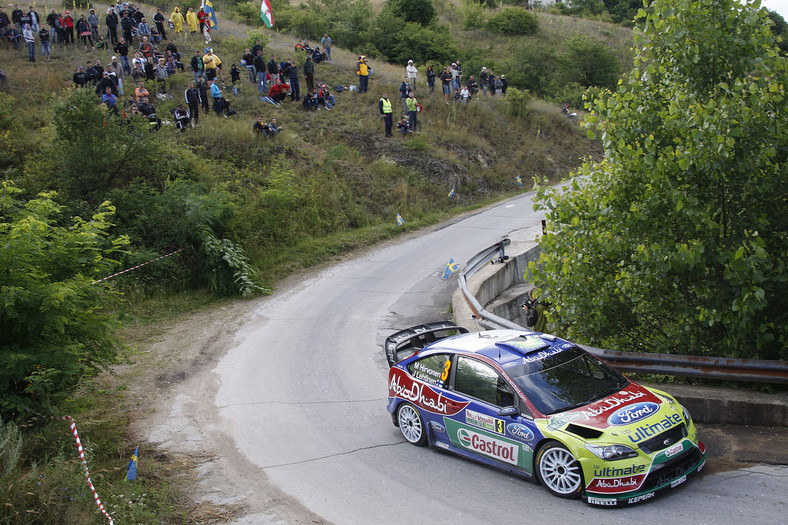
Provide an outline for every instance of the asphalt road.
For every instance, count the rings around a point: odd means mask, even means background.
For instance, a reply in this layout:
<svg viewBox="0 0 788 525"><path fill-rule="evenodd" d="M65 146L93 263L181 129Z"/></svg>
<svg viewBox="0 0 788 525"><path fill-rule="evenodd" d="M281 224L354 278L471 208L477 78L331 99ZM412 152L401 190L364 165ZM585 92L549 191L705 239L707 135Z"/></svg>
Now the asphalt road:
<svg viewBox="0 0 788 525"><path fill-rule="evenodd" d="M424 233L415 234L320 272L314 277L265 300L236 337L236 344L215 367L221 384L214 400L220 420L217 426L244 457L258 469L244 474L265 478L323 520L341 524L400 523L462 524L523 522L583 524L625 520L641 524L745 522L749 524L783 523L788 497L788 467L758 465L745 469L704 474L666 496L643 505L613 510L592 508L577 501L558 500L533 483L433 449L413 447L404 441L385 410L388 368L380 345L388 334L410 325L449 318L448 306L457 278L440 279L449 258L461 263L505 235L533 237L542 218L533 211L529 196L523 196ZM264 521L279 522L274 515Z"/></svg>

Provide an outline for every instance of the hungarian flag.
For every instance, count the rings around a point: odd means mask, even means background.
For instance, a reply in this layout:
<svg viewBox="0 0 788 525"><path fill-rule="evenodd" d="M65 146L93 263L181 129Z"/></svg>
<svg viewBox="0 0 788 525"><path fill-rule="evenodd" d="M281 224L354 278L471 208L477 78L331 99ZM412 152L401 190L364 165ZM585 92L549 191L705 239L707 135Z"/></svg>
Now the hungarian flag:
<svg viewBox="0 0 788 525"><path fill-rule="evenodd" d="M267 28L272 28L273 24L273 18L270 0L262 0L261 7L260 16Z"/></svg>

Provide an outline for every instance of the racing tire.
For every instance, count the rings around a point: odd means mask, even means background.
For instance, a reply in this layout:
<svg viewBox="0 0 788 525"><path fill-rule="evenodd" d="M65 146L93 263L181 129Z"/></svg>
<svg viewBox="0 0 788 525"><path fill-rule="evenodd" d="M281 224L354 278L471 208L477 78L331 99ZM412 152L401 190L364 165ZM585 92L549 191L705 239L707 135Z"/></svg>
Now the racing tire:
<svg viewBox="0 0 788 525"><path fill-rule="evenodd" d="M583 492L584 484L581 466L568 449L563 445L555 441L548 441L539 450L536 457L536 466L535 470L539 481L550 493L558 497L572 499L579 498Z"/></svg>
<svg viewBox="0 0 788 525"><path fill-rule="evenodd" d="M423 446L427 444L427 436L426 427L420 414L417 408L409 403L401 403L397 410L397 416L398 426L404 438L410 443L417 446Z"/></svg>

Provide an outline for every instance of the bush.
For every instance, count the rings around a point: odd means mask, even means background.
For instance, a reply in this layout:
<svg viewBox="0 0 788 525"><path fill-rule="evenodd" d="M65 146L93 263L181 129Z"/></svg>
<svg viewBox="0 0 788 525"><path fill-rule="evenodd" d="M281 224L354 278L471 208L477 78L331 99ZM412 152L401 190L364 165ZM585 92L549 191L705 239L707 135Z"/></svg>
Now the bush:
<svg viewBox="0 0 788 525"><path fill-rule="evenodd" d="M462 9L463 20L462 27L467 30L480 29L484 27L487 21L487 12L484 6L480 3L474 0L463 0L461 9Z"/></svg>
<svg viewBox="0 0 788 525"><path fill-rule="evenodd" d="M506 92L506 102L507 100L509 114L516 117L524 117L528 112L528 104L530 100L530 93L526 90L520 90L513 87L509 87Z"/></svg>
<svg viewBox="0 0 788 525"><path fill-rule="evenodd" d="M585 87L597 86L614 89L621 73L622 65L612 49L603 42L582 36L574 36L567 43L567 50L558 56L558 61L561 80L565 83L575 82Z"/></svg>
<svg viewBox="0 0 788 525"><path fill-rule="evenodd" d="M491 16L488 21L487 26L488 30L494 33L509 35L528 35L535 34L538 29L538 21L534 15L521 8L516 8L505 8L495 15Z"/></svg>

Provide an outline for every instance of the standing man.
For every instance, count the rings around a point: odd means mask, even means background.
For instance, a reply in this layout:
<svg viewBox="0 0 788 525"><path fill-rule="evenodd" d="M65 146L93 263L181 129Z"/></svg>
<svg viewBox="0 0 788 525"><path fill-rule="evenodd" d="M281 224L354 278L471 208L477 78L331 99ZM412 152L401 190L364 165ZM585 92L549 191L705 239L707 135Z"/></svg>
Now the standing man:
<svg viewBox="0 0 788 525"><path fill-rule="evenodd" d="M133 19L129 16L128 12L124 11L122 13L122 17L120 21L121 29L123 34L123 38L128 45L132 42L132 32L134 25Z"/></svg>
<svg viewBox="0 0 788 525"><path fill-rule="evenodd" d="M258 49L255 57L253 61L253 65L256 72L257 78L258 90L261 96L266 95L268 91L267 82L267 78L266 63L264 59L262 49Z"/></svg>
<svg viewBox="0 0 788 525"><path fill-rule="evenodd" d="M445 99L445 102L448 106L450 103L451 89L452 75L450 71L449 72L449 67L445 67L443 71L440 73L439 77L442 83L442 88Z"/></svg>
<svg viewBox="0 0 788 525"><path fill-rule="evenodd" d="M128 56L129 49L127 44L124 38L120 38L113 48L116 53L120 56L120 61L124 75L131 75L131 68Z"/></svg>
<svg viewBox="0 0 788 525"><path fill-rule="evenodd" d="M185 16L185 20L188 27L191 35L196 34L198 26L198 21L196 13L194 13L193 8L189 7Z"/></svg>
<svg viewBox="0 0 788 525"><path fill-rule="evenodd" d="M29 10L27 14L31 28L34 33L38 33L40 29L41 21L39 14L35 10L34 12L33 6L29 6Z"/></svg>
<svg viewBox="0 0 788 525"><path fill-rule="evenodd" d="M414 64L413 60L409 60L406 69L406 73L409 85L410 85L411 89L415 90L416 86L417 69Z"/></svg>
<svg viewBox="0 0 788 525"><path fill-rule="evenodd" d="M153 19L161 40L162 41L166 40L167 38L164 26L165 18L162 13L160 8L157 8L156 14L154 15Z"/></svg>
<svg viewBox="0 0 788 525"><path fill-rule="evenodd" d="M28 54L30 62L35 62L35 43L34 34L32 30L31 25L26 23L23 27L22 34L27 46Z"/></svg>
<svg viewBox="0 0 788 525"><path fill-rule="evenodd" d="M298 69L293 59L290 59L286 68L284 72L287 76L289 80L290 86L290 91L291 101L296 102L300 101L300 87L298 73Z"/></svg>
<svg viewBox="0 0 788 525"><path fill-rule="evenodd" d="M201 53L199 49L195 49L195 54L190 61L190 65L193 71L194 75L195 81L198 82L198 77L202 76L204 71L203 58Z"/></svg>
<svg viewBox="0 0 788 525"><path fill-rule="evenodd" d="M207 13L204 10L202 6L197 14L199 25L200 34L204 34L204 27L208 17Z"/></svg>
<svg viewBox="0 0 788 525"><path fill-rule="evenodd" d="M95 13L95 9L90 9L87 19L88 24L90 28L91 33L91 37L94 43L99 41L99 25L100 21L98 17Z"/></svg>
<svg viewBox="0 0 788 525"><path fill-rule="evenodd" d="M379 100L379 112L382 116L384 120L385 130L385 137L392 137L392 129L393 123L392 110L392 106L387 93L383 93L383 96Z"/></svg>
<svg viewBox="0 0 788 525"><path fill-rule="evenodd" d="M184 94L190 117L194 124L197 124L199 120L199 108L202 102L200 91L196 86L195 82L189 82L188 88L186 89Z"/></svg>
<svg viewBox="0 0 788 525"><path fill-rule="evenodd" d="M12 22L16 25L17 30L22 31L23 29L22 25L22 21L24 17L24 12L19 8L18 4L15 4L11 14L11 18Z"/></svg>
<svg viewBox="0 0 788 525"><path fill-rule="evenodd" d="M303 70L307 85L307 89L311 92L314 88L314 64L311 57L307 56L304 64L303 65Z"/></svg>
<svg viewBox="0 0 788 525"><path fill-rule="evenodd" d="M54 8L52 8L50 14L47 15L46 22L50 29L50 41L52 45L56 42L57 32L56 25L57 15Z"/></svg>
<svg viewBox="0 0 788 525"><path fill-rule="evenodd" d="M411 91L406 101L407 102L407 106L409 118L410 128L413 133L417 132L418 126L417 116L419 104L415 97L413 92Z"/></svg>
<svg viewBox="0 0 788 525"><path fill-rule="evenodd" d="M368 88L368 83L370 72L369 66L367 65L365 56L361 55L356 65L356 72L358 76L359 80L359 93L363 93L367 92Z"/></svg>
<svg viewBox="0 0 788 525"><path fill-rule="evenodd" d="M324 49L327 56L327 60L330 61L331 59L331 55L332 39L326 34L325 32L320 42L322 43Z"/></svg>
<svg viewBox="0 0 788 525"><path fill-rule="evenodd" d="M43 61L47 63L51 62L51 55L50 34L49 30L43 27L38 32L41 45L41 53Z"/></svg>
<svg viewBox="0 0 788 525"><path fill-rule="evenodd" d="M118 36L117 29L119 24L119 20L117 15L114 9L111 7L107 10L107 14L105 18L105 22L108 28L111 45L117 44L118 40Z"/></svg>

